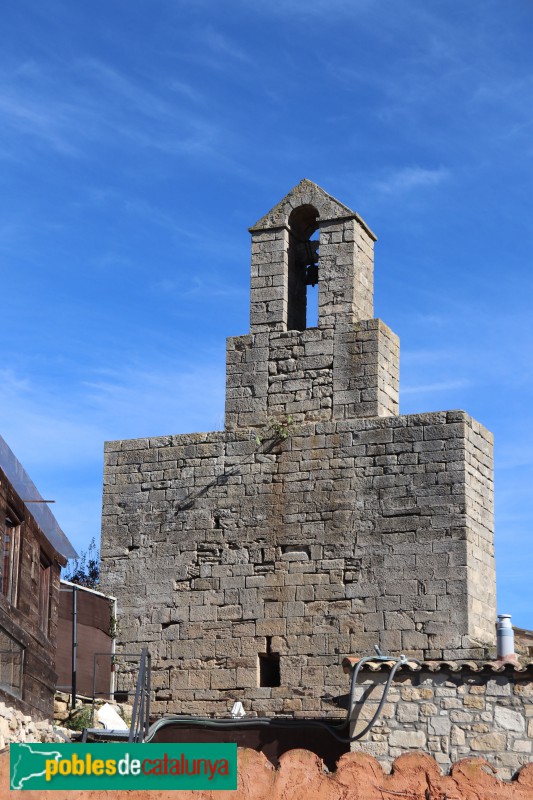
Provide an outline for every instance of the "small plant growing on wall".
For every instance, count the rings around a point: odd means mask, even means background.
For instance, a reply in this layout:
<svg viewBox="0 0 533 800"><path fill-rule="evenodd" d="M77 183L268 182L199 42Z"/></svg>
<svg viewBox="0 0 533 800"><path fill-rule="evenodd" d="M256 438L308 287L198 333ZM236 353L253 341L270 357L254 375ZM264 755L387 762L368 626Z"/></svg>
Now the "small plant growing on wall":
<svg viewBox="0 0 533 800"><path fill-rule="evenodd" d="M288 415L285 420L268 419L268 420L263 433L257 433L255 437L258 446L267 440L273 440L273 442L285 441L290 436L290 429L293 422L293 418L292 415Z"/></svg>
<svg viewBox="0 0 533 800"><path fill-rule="evenodd" d="M117 617L111 615L110 620L110 624L108 634L111 638L116 638L118 633L118 622ZM114 656L112 662L112 671L114 668Z"/></svg>

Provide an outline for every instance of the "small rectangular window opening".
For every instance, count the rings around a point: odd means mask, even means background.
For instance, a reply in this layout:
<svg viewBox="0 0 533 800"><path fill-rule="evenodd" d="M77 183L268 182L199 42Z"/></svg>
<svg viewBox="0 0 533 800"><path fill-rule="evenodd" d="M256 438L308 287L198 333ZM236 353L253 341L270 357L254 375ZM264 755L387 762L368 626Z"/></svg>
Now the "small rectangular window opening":
<svg viewBox="0 0 533 800"><path fill-rule="evenodd" d="M266 637L266 652L258 654L259 668L259 687L277 687L281 685L280 676L280 655L271 651L271 636Z"/></svg>

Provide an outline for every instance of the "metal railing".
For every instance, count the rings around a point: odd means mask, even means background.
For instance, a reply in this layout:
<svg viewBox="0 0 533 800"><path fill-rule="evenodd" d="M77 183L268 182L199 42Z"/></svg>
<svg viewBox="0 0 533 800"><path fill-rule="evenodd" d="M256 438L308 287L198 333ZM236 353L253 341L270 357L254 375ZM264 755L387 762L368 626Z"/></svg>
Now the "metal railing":
<svg viewBox="0 0 533 800"><path fill-rule="evenodd" d="M131 742L142 742L146 738L150 725L151 660L151 655L147 648L142 648L140 656L138 652L111 653L107 652L93 653L93 685L91 719L91 728L84 731L83 741L87 741L87 732L99 738L105 738L106 734L105 730L94 728L95 708L96 698L101 695L109 695L109 692L96 692L97 657L106 656L112 658L114 665L119 658L139 658L139 668L135 689L131 722L129 732L124 730L122 738ZM119 732L115 730L113 738L117 738ZM132 694L126 690L125 694Z"/></svg>
<svg viewBox="0 0 533 800"><path fill-rule="evenodd" d="M143 648L141 652L141 656L134 701L129 738L129 742L143 742L147 735L150 725L149 717L150 707L151 662L151 656L147 648Z"/></svg>

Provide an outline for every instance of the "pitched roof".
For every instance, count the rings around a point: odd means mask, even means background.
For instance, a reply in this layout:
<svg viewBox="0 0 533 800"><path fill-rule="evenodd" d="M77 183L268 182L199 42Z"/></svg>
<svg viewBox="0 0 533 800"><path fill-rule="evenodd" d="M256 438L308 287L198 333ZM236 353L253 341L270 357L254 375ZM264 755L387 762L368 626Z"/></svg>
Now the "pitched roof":
<svg viewBox="0 0 533 800"><path fill-rule="evenodd" d="M374 240L377 238L358 214L329 194L319 186L308 179L304 178L276 205L250 228L250 232L256 232L267 229L286 226L290 215L293 210L303 205L311 205L317 209L320 221L326 221L338 219L356 219L365 229Z"/></svg>

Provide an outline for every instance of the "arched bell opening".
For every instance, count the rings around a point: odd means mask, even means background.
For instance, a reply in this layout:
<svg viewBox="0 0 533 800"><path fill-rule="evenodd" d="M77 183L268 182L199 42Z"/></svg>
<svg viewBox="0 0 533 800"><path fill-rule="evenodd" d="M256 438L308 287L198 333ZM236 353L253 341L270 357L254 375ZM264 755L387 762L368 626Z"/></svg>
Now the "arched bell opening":
<svg viewBox="0 0 533 800"><path fill-rule="evenodd" d="M302 205L293 210L289 217L288 284L287 329L292 330L305 330L306 328L318 326L318 238L312 239L313 234L318 230L318 219L319 213L313 205Z"/></svg>

